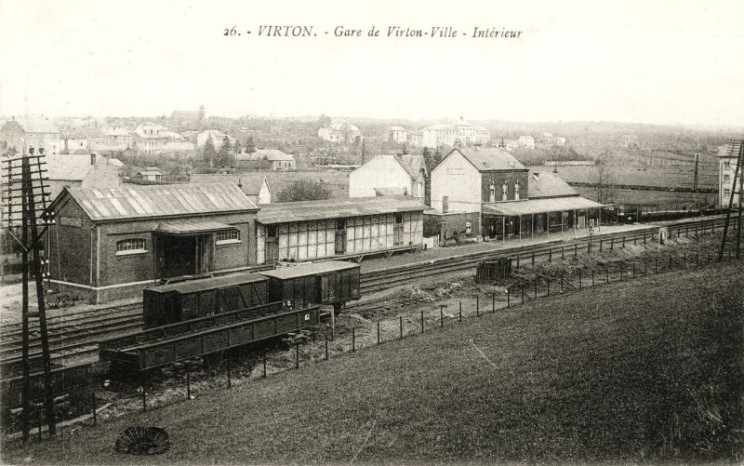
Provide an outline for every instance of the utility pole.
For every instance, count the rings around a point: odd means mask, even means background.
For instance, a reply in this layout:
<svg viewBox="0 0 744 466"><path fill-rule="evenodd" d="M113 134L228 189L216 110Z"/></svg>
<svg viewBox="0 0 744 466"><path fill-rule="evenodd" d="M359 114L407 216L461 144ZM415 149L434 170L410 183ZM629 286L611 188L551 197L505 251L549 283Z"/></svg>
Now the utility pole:
<svg viewBox="0 0 744 466"><path fill-rule="evenodd" d="M28 442L30 430L31 371L29 357L29 298L28 281L32 271L35 279L38 308L39 330L41 340L45 412L48 423L50 436L54 436L56 432L54 415L52 378L43 284L42 260L40 255L41 239L48 226L54 223L53 216L47 212L49 195L47 181L43 149L39 149L39 155L34 155L34 148L29 148L29 154L3 161L4 180L7 188L3 193L3 207L5 211L2 220L3 226L19 245L22 253L22 354L23 366L22 409L22 437L24 442ZM29 253L33 254L33 269L29 263Z"/></svg>
<svg viewBox="0 0 744 466"><path fill-rule="evenodd" d="M744 140L736 140L732 138L729 142L728 158L737 155L737 160L728 207L726 213L726 217L719 255L719 261L723 260L730 221L733 205L734 197L737 191L737 182L739 187L738 204L737 228L736 241L736 257L740 258L741 253L742 219L742 215L744 208L742 201L742 197L744 194L744 180L741 173L744 168Z"/></svg>
<svg viewBox="0 0 744 466"><path fill-rule="evenodd" d="M699 154L695 154L694 175L693 185L693 189L697 192L698 188L698 172Z"/></svg>

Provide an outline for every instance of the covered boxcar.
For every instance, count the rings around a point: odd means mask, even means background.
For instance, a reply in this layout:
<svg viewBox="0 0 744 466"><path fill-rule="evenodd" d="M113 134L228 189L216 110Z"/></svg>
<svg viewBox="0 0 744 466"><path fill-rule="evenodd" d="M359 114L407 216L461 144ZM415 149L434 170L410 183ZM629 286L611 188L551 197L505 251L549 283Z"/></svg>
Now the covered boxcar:
<svg viewBox="0 0 744 466"><path fill-rule="evenodd" d="M150 328L189 320L224 312L255 307L269 303L268 285L269 279L261 275L253 273L242 273L228 276L201 279L145 289L143 293L143 309L145 328Z"/></svg>
<svg viewBox="0 0 744 466"><path fill-rule="evenodd" d="M344 303L350 300L356 300L360 298L360 265L342 261L328 261L316 263L306 263L279 268L261 273L269 278L269 298L271 302L282 301L285 307L292 309L304 307L313 304L332 305L337 312Z"/></svg>

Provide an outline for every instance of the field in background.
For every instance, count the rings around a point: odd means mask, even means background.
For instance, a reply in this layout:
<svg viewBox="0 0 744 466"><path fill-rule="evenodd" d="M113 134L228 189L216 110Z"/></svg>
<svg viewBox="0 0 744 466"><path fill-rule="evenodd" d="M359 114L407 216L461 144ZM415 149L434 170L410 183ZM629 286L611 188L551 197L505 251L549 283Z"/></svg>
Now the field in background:
<svg viewBox="0 0 744 466"><path fill-rule="evenodd" d="M694 462L723 460L736 463L742 461L742 384L744 379L743 278L740 265L727 265L603 286L592 292L545 299L397 342L392 342L234 388L205 394L195 400L141 414L129 415L92 430L82 430L56 442L47 442L10 455L6 448L4 461L95 463L130 462L133 458L113 453L113 443L119 432L132 425L156 425L168 429L174 447L164 455L147 459L151 462L289 463L364 462L387 463L497 461L555 462L657 462L663 460Z"/></svg>

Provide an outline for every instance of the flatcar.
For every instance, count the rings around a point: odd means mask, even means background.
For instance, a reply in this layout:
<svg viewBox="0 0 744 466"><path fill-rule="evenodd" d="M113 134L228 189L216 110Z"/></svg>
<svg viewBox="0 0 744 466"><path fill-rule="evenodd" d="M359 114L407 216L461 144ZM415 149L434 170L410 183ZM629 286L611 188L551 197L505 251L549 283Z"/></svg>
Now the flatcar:
<svg viewBox="0 0 744 466"><path fill-rule="evenodd" d="M286 308L294 309L314 304L332 305L337 313L347 301L360 299L360 265L341 261L326 261L328 262L306 263L279 268L260 273L269 278L269 301L282 301Z"/></svg>

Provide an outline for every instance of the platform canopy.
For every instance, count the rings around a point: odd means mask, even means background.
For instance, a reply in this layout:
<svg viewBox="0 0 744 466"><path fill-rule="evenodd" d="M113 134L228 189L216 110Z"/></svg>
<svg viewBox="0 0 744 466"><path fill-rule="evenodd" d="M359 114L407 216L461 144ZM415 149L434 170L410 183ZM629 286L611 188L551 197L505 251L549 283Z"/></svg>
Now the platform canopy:
<svg viewBox="0 0 744 466"><path fill-rule="evenodd" d="M520 216L552 212L577 210L596 209L604 207L604 205L579 196L572 196L570 197L554 198L487 204L483 204L481 213L502 216Z"/></svg>
<svg viewBox="0 0 744 466"><path fill-rule="evenodd" d="M204 234L221 231L237 230L234 226L214 221L202 220L197 220L177 220L160 223L154 232L164 234L178 236L184 236L200 234Z"/></svg>

